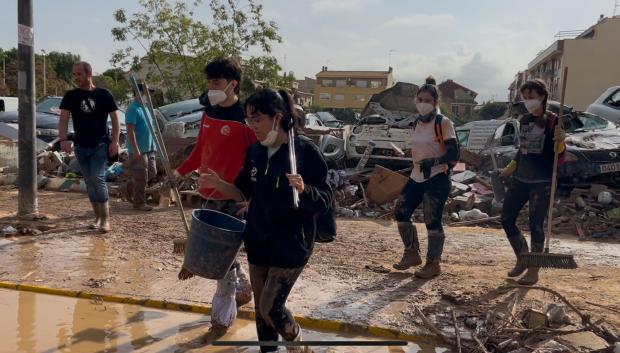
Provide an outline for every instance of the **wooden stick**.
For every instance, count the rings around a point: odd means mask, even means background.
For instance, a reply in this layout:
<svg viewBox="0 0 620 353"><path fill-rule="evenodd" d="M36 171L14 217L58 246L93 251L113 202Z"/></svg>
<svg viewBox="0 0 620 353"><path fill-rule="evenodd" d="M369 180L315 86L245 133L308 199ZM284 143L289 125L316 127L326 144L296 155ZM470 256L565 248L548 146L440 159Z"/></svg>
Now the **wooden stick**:
<svg viewBox="0 0 620 353"><path fill-rule="evenodd" d="M428 329L441 339L443 342L454 346L454 342L453 342L449 339L430 321L423 313L418 307L415 307L415 311L416 313L421 319Z"/></svg>
<svg viewBox="0 0 620 353"><path fill-rule="evenodd" d="M483 344L477 336L472 334L472 337L477 346L477 347L481 352L485 353L489 353L487 349L485 348Z"/></svg>
<svg viewBox="0 0 620 353"><path fill-rule="evenodd" d="M554 295L564 302L565 304L579 315L585 323L590 323L590 316L582 313L580 310L571 303L566 298L556 291L552 289L540 286L530 286L514 285L510 285L509 288L516 288L531 289L544 291L550 293Z"/></svg>
<svg viewBox="0 0 620 353"><path fill-rule="evenodd" d="M455 331L456 341L458 353L462 353L462 350L460 333L457 322L457 320L454 308L452 306L451 310L452 318Z"/></svg>
<svg viewBox="0 0 620 353"><path fill-rule="evenodd" d="M549 253L550 241L552 236L553 222L553 213L556 190L557 190L557 178L559 154L559 145L554 141L554 159L553 164L549 206L547 220L547 232L545 248L545 253ZM559 129L563 129L563 121L562 116L564 112L564 105L568 71L568 67L564 67L562 78L562 87L560 105L558 119L558 125L555 127L554 132Z"/></svg>
<svg viewBox="0 0 620 353"><path fill-rule="evenodd" d="M607 306L591 302L587 301L586 302L586 303L591 305L606 309L616 313L619 313L620 315L620 310Z"/></svg>

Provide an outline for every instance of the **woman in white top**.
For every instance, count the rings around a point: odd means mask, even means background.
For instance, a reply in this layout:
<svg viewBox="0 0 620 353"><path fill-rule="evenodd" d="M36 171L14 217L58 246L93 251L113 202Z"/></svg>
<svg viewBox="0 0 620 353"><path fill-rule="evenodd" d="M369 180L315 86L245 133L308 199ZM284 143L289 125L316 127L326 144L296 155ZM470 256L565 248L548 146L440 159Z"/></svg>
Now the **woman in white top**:
<svg viewBox="0 0 620 353"><path fill-rule="evenodd" d="M395 217L398 223L399 232L405 248L402 258L399 263L393 265L395 269L402 270L422 264L416 227L411 220L411 216L416 208L423 202L424 218L428 234L428 244L427 261L423 268L415 273L416 277L423 278L431 278L441 273L440 263L445 237L442 225L442 215L451 187L449 175L452 166L458 159L458 146L455 132L452 122L438 112L438 103L439 97L434 78L428 77L425 84L421 86L416 96L416 107L420 114L413 123L412 136L412 152L413 168L410 179L400 195L395 211Z"/></svg>

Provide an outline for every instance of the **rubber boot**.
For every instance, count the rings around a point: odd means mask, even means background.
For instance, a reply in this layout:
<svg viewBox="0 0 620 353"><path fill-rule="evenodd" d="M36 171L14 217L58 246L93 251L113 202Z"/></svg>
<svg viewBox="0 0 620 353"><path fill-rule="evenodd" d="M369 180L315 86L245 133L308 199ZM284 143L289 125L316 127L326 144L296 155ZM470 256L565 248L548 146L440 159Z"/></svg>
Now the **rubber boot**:
<svg viewBox="0 0 620 353"><path fill-rule="evenodd" d="M424 279L428 279L432 278L441 274L441 270L440 261L437 260L433 261L427 259L427 260L423 268L417 271L415 271L414 275L418 278Z"/></svg>
<svg viewBox="0 0 620 353"><path fill-rule="evenodd" d="M539 279L538 272L539 274L539 268L535 267L529 267L531 268L527 268L527 272L518 280L518 284L523 285L533 285L537 283Z"/></svg>
<svg viewBox="0 0 620 353"><path fill-rule="evenodd" d="M100 211L99 204L97 203L91 202L91 203L95 216L96 217L94 222L87 227L90 229L97 229L99 228L100 216Z"/></svg>
<svg viewBox="0 0 620 353"><path fill-rule="evenodd" d="M513 269L507 273L507 277L517 277L524 273L527 269L527 267L519 262L519 254L524 253L529 253L528 245L525 239L521 234L517 237L508 238L509 241L517 258L517 261Z"/></svg>
<svg viewBox="0 0 620 353"><path fill-rule="evenodd" d="M405 247L402 257L399 263L393 265L394 268L398 270L406 270L414 266L422 265L422 260L419 251L419 245L416 226L408 222L398 222L399 233Z"/></svg>
<svg viewBox="0 0 620 353"><path fill-rule="evenodd" d="M313 353L313 351L310 347L306 346L287 346L286 348L288 353ZM298 327L298 333L296 337L291 341L295 342L299 342L303 341L302 332L301 327Z"/></svg>
<svg viewBox="0 0 620 353"><path fill-rule="evenodd" d="M236 303L237 307L240 307L250 302L251 302L253 294L250 282L248 276L239 263L237 270L237 274L236 295L235 300L236 298Z"/></svg>
<svg viewBox="0 0 620 353"><path fill-rule="evenodd" d="M100 210L100 218L99 229L101 233L106 233L110 231L109 212L109 206L108 202L104 202L106 203L101 203L99 204Z"/></svg>

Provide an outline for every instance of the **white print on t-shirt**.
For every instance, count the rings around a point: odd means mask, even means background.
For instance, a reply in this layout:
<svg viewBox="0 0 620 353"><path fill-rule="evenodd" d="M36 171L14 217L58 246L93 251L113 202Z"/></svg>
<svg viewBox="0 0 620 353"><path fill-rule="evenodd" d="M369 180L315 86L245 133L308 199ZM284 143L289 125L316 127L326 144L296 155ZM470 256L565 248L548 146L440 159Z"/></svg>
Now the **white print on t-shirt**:
<svg viewBox="0 0 620 353"><path fill-rule="evenodd" d="M87 98L87 100L82 100L80 104L80 105L82 112L86 113L90 113L94 112L95 108L95 103L93 99L91 98Z"/></svg>
<svg viewBox="0 0 620 353"><path fill-rule="evenodd" d="M536 154L540 154L543 152L545 137L545 128L540 126L533 122L528 123L530 124L521 124L520 147L521 153L525 155L529 153Z"/></svg>

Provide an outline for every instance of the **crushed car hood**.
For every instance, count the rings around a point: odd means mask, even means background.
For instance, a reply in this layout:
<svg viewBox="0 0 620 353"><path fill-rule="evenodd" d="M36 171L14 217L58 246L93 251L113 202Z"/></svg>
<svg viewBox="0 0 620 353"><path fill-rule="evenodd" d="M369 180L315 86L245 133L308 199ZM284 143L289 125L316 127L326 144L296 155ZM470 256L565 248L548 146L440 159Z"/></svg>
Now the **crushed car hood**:
<svg viewBox="0 0 620 353"><path fill-rule="evenodd" d="M590 150L597 150L620 149L620 129L611 129L609 130L604 130L581 132L572 133L566 137L566 141L567 145L573 146L579 149Z"/></svg>

